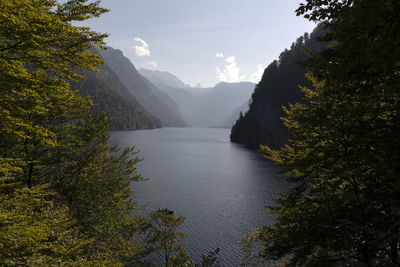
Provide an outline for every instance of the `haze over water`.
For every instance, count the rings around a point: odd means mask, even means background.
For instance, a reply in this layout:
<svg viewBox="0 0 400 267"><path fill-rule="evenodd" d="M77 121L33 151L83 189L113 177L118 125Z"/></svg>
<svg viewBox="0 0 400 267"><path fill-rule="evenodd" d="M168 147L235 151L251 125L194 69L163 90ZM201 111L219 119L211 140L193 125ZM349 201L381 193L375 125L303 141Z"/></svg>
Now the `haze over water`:
<svg viewBox="0 0 400 267"><path fill-rule="evenodd" d="M139 157L144 159L138 166L138 170L146 177L150 178L150 181L136 183L132 186L140 204L146 204L148 213L161 207L174 210L175 214L185 216L186 220L181 230L187 233L186 246L189 253L195 260L199 260L199 256L217 248L221 249L219 255L222 266L240 266L241 258L239 242L257 227L272 222L265 209L266 205L272 204L270 197L285 190L287 185L277 167L263 158L261 154L238 144L234 144L229 141L229 130L212 128L162 128L164 129L133 131L116 131L111 133L111 142L116 143L123 147L135 145L137 150L140 150Z"/></svg>

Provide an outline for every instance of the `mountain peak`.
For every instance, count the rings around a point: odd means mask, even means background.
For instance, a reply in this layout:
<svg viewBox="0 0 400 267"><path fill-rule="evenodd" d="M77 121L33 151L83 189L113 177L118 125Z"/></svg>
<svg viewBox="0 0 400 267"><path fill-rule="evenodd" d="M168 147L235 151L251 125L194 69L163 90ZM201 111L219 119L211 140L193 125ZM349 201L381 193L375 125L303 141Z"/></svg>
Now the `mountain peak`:
<svg viewBox="0 0 400 267"><path fill-rule="evenodd" d="M189 85L187 85L177 77L169 72L167 71L155 70L151 70L142 68L139 70L140 74L141 74L147 78L152 81L157 80L158 84L155 85L159 87L165 86L174 88L178 88L182 89L187 87Z"/></svg>
<svg viewBox="0 0 400 267"><path fill-rule="evenodd" d="M122 50L118 49L108 46L107 47L106 51L110 51L109 52L119 56L123 56L123 54Z"/></svg>
<svg viewBox="0 0 400 267"><path fill-rule="evenodd" d="M237 86L251 86L251 87L255 86L255 83L243 81L239 82L234 82L232 83L224 82L223 81L218 83L213 87L217 88L229 86L229 85L234 87Z"/></svg>

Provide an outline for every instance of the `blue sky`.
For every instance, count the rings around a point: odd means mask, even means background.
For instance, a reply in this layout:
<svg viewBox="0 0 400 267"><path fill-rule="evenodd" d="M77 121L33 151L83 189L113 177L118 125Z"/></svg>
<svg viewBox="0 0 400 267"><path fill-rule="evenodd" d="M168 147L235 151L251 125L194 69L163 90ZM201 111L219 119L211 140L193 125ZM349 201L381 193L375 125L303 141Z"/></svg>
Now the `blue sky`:
<svg viewBox="0 0 400 267"><path fill-rule="evenodd" d="M110 37L106 40L108 45L121 50L133 63L138 68L156 69L168 71L176 75L186 83L193 85L199 83L205 87L212 86L221 81L231 82L244 81L252 81L257 82L265 67L279 56L280 52L289 47L296 38L306 32L311 32L316 25L301 17L296 17L294 11L301 1L295 0L102 0L102 6L109 8L110 12L99 18L85 22L85 25L92 27L96 31L109 33Z"/></svg>

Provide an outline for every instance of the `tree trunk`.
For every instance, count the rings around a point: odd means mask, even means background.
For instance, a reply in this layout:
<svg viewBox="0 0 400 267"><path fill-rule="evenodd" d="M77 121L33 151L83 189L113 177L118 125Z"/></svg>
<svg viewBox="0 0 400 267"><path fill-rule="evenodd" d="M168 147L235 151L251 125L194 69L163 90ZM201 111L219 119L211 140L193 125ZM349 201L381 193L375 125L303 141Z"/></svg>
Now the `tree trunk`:
<svg viewBox="0 0 400 267"><path fill-rule="evenodd" d="M32 188L32 181L33 167L33 163L30 163L29 166L28 177L27 184L28 188Z"/></svg>
<svg viewBox="0 0 400 267"><path fill-rule="evenodd" d="M394 266L400 266L399 263L399 256L398 252L399 252L398 244L398 240L392 240L390 244L390 257Z"/></svg>

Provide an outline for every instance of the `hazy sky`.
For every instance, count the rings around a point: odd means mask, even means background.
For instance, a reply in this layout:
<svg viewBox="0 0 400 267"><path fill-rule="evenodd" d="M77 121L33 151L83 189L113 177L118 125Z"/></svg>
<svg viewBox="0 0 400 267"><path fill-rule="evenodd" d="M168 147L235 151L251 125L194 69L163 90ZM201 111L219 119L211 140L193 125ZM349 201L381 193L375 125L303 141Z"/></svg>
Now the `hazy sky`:
<svg viewBox="0 0 400 267"><path fill-rule="evenodd" d="M107 41L108 45L121 50L133 63L138 68L165 70L175 74L186 83L194 86L198 83L204 86L212 86L221 81L231 82L244 81L258 82L264 68L279 56L280 52L289 47L296 38L306 32L311 32L315 25L300 17L296 17L294 11L301 1L297 0L102 0L102 6L109 8L110 12L97 19L92 20L84 23L97 31L111 34Z"/></svg>

